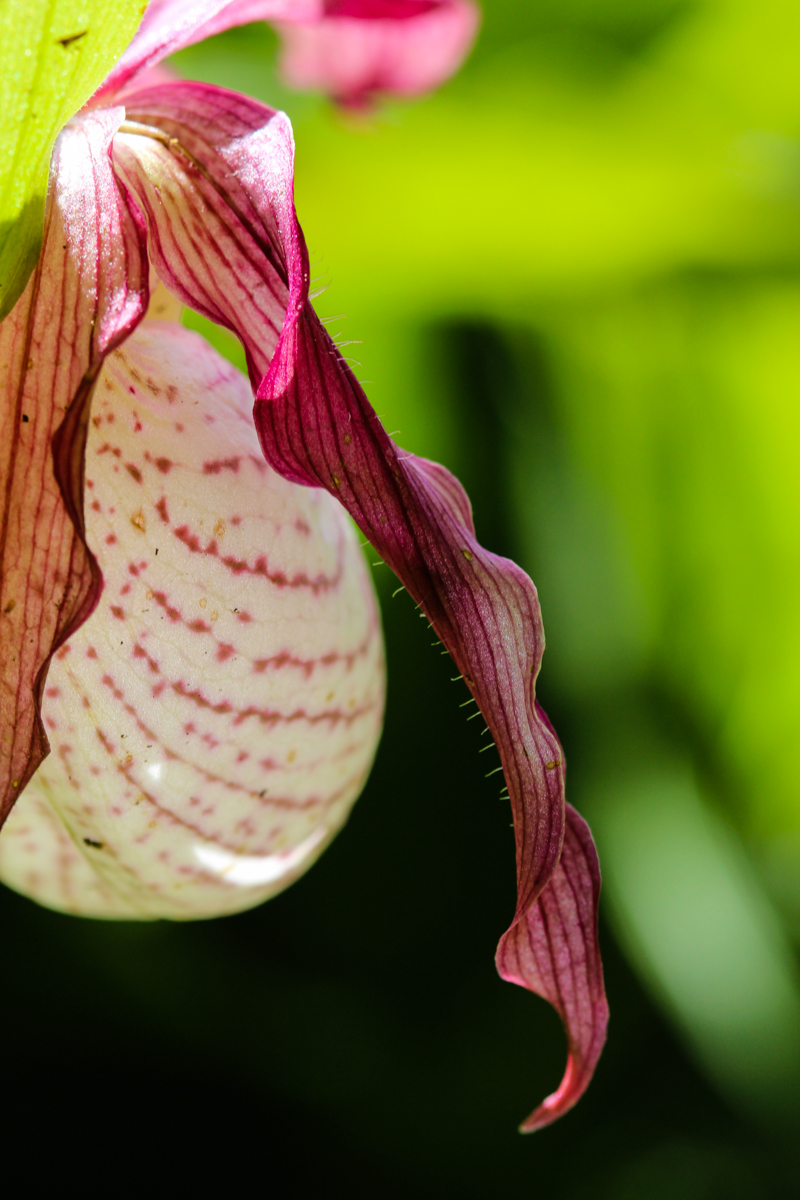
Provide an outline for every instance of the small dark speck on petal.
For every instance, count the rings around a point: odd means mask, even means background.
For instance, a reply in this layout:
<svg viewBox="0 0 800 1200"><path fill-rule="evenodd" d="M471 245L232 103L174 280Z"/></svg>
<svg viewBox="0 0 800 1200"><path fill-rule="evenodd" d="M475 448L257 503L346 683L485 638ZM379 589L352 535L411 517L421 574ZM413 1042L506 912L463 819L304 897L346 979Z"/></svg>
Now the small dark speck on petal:
<svg viewBox="0 0 800 1200"><path fill-rule="evenodd" d="M59 38L55 39L58 44L65 48L84 38L87 34L88 30L84 30L77 33Z"/></svg>
<svg viewBox="0 0 800 1200"><path fill-rule="evenodd" d="M23 414L22 417L22 421L23 423L27 423L29 422L29 418L27 414Z"/></svg>
<svg viewBox="0 0 800 1200"><path fill-rule="evenodd" d="M104 847L104 843L90 838L83 838L84 844L93 848L101 849Z"/></svg>

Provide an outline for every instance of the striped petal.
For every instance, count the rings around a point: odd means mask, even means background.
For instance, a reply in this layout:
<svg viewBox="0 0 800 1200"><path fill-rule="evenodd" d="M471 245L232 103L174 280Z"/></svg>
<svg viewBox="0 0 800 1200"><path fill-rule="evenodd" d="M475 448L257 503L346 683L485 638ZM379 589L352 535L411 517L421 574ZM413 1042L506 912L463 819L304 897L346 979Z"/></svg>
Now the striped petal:
<svg viewBox="0 0 800 1200"><path fill-rule="evenodd" d="M237 94L201 84L178 83L131 94L126 101L128 119L113 143L115 169L136 197L147 220L151 259L161 279L183 302L241 336L247 351L251 380L255 388L268 369L282 327L289 297L284 245L296 232L291 186L294 143L287 117Z"/></svg>
<svg viewBox="0 0 800 1200"><path fill-rule="evenodd" d="M244 343L257 400L254 418L269 465L290 481L326 489L342 503L425 613L481 708L500 753L515 819L518 901L509 947L529 931L538 952L534 961L519 941L520 982L556 1004L567 1026L573 1065L552 1111L564 1111L588 1080L599 1046L596 1037L587 1050L584 1016L587 1004L600 1023L603 995L596 946L597 888L583 885L595 880L596 865L588 831L576 816L568 832L562 863L565 822L563 754L553 729L535 702L535 688L544 642L536 589L520 567L483 549L475 537L469 501L457 480L440 466L401 451L387 435L362 390L308 303L308 257L292 204L292 144L287 119L252 101L198 85L182 84L132 96L129 114L134 122L115 142L115 163L146 213L155 267L186 303L235 331ZM570 936L550 939L537 931L555 904ZM567 1003L549 984L573 970L575 999ZM569 910L566 889L580 885L582 900Z"/></svg>
<svg viewBox="0 0 800 1200"><path fill-rule="evenodd" d="M544 1115L539 1109L524 1128L536 1128L570 1108L588 1083L603 1041L605 1001L596 940L597 905L596 858L588 829L580 819L580 836L565 825L563 756L555 733L534 699L544 641L538 602L533 582L513 563L484 550L475 539L469 502L459 483L443 467L401 452L387 436L362 390L308 305L299 311L294 296L307 297L308 262L303 253L284 328L256 406L256 422L267 461L288 479L326 487L337 496L428 617L480 707L500 754L513 811L517 856L517 906L512 929L536 931L551 915L563 917L566 936L537 936L538 958L521 956L520 982L555 1005L565 1023L570 1049L567 1077ZM569 999L551 986L552 979L565 988L570 980L575 990ZM569 907L569 891L579 886L581 899Z"/></svg>
<svg viewBox="0 0 800 1200"><path fill-rule="evenodd" d="M0 481L2 485L0 629L3 649L0 697L3 742L0 757L0 794L3 818L49 748L38 710L52 652L89 614L99 594L100 576L83 540L83 460L90 394L105 356L133 329L146 308L148 270L143 226L111 170L109 145L124 113L119 109L89 114L70 123L58 138L53 154L43 250L36 271L13 311L0 327Z"/></svg>

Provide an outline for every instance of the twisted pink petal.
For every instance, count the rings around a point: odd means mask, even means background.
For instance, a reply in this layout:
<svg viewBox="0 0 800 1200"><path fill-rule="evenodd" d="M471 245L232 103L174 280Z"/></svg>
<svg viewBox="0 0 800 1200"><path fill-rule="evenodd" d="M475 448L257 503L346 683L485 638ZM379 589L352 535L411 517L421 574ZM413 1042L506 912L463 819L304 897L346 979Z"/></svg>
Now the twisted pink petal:
<svg viewBox="0 0 800 1200"><path fill-rule="evenodd" d="M290 481L326 489L341 501L426 614L480 706L500 753L514 814L518 892L514 923L501 943L497 962L503 975L544 996L558 1008L567 1028L571 1056L563 1085L525 1127L536 1128L571 1107L587 1084L604 1038L606 1010L595 928L600 875L588 828L571 811L565 837L564 766L558 739L534 698L544 641L535 587L518 566L483 549L475 537L469 502L459 483L443 467L401 451L389 437L308 302L308 257L292 203L292 142L287 120L253 101L199 85L182 84L138 93L129 98L128 116L139 125L115 140L115 163L147 217L152 258L159 273L185 302L235 331L244 343L257 400L254 416L264 452L271 466Z"/></svg>

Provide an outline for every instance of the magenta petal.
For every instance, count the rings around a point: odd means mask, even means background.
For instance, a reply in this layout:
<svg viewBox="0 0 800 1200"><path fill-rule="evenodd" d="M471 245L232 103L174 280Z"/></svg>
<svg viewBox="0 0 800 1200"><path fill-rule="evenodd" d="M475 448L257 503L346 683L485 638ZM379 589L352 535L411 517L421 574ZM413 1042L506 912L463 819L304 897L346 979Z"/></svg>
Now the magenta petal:
<svg viewBox="0 0 800 1200"><path fill-rule="evenodd" d="M0 527L2 664L0 676L0 718L3 734L0 756L0 817L4 818L49 747L39 713L47 666L54 650L89 614L99 593L100 577L83 540L83 459L91 390L105 356L134 328L146 306L148 268L143 230L110 170L109 145L124 112L119 108L79 117L62 131L53 152L43 248L38 267L17 305L0 327L1 398L0 403L0 481L4 503Z"/></svg>
<svg viewBox="0 0 800 1200"><path fill-rule="evenodd" d="M322 90L347 105L363 105L376 93L414 95L433 89L455 73L468 53L475 38L480 20L478 10L470 0L441 0L436 5L419 5L419 15L398 20L396 16L369 21L357 20L353 2L328 5L329 19L313 24L286 25L281 27L284 46L281 62L282 75L295 88ZM390 13L397 5L374 6Z"/></svg>
<svg viewBox="0 0 800 1200"><path fill-rule="evenodd" d="M526 913L518 917L499 943L496 959L499 975L541 996L556 1008L564 1024L568 1039L568 1063L559 1090L546 1098L521 1126L522 1131L531 1132L553 1122L575 1105L589 1084L605 1041L608 1015L597 929L600 872L596 851L586 821L568 804L562 856L549 883Z"/></svg>
<svg viewBox="0 0 800 1200"><path fill-rule="evenodd" d="M501 756L514 816L518 893L514 924L501 945L501 970L554 1003L564 1018L571 1047L571 1067L557 1100L547 1102L547 1121L570 1106L587 1082L601 1045L605 1010L596 940L597 865L587 828L574 812L565 836L564 763L558 739L534 698L544 641L537 595L532 582L518 566L483 549L476 540L468 497L456 479L440 466L401 451L387 435L362 390L308 303L308 257L292 204L292 134L284 117L248 99L200 85L181 84L131 96L129 115L141 132L125 132L114 141L115 162L147 215L153 260L160 274L185 302L236 332L244 343L256 396L255 420L266 459L286 479L325 488L338 498L424 611L480 706ZM538 1109L533 1124L545 1123Z"/></svg>

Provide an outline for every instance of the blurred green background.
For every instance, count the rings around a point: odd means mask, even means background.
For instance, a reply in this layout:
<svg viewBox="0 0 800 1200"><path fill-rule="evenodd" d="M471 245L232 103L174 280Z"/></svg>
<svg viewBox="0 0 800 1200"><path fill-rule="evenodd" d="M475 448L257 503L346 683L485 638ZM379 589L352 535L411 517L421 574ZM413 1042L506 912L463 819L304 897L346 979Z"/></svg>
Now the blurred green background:
<svg viewBox="0 0 800 1200"><path fill-rule="evenodd" d="M482 1197L512 1189L567 1200L719 1200L800 1196L800 987L795 950L800 933L800 469L800 7L785 0L485 0L483 33L465 70L437 95L361 117L337 113L321 98L290 94L275 78L276 37L263 25L235 31L177 56L180 73L246 91L290 112L297 136L297 203L322 292L316 306L346 349L386 426L405 447L445 462L471 491L480 539L521 562L538 584L548 638L539 693L567 749L569 798L592 822L604 870L603 944L612 1017L608 1047L587 1098L557 1127L523 1140L514 1127L561 1077L565 1042L553 1012L495 976L492 952L514 909L513 846L508 811L459 703L464 697L407 599L379 567L391 680L386 730L374 773L347 829L305 880L252 914L193 926L102 925L55 916L3 891L11 1036L5 1051L11 1145L38 1147L45 1119L49 1141L99 1172L130 1151L131 1181L202 1185L212 1167L231 1181L282 1196Z"/></svg>

